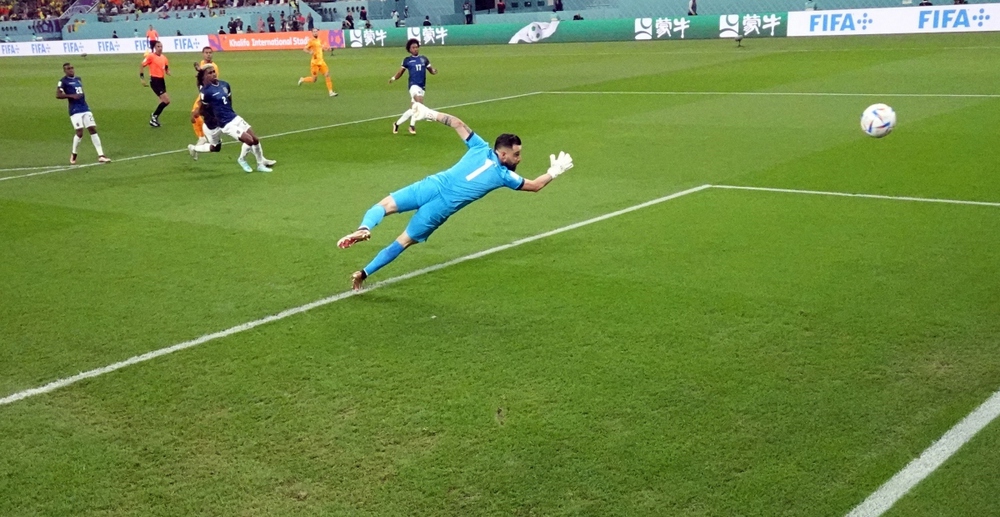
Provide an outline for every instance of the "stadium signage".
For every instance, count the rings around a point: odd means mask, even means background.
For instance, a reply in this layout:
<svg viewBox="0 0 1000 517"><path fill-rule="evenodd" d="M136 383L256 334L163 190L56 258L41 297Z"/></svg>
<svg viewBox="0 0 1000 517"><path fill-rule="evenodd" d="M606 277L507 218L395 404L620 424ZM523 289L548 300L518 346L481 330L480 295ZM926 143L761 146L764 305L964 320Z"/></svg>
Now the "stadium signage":
<svg viewBox="0 0 1000 517"><path fill-rule="evenodd" d="M140 54L149 51L148 41L142 38L117 38L113 39L69 40L61 41L5 43L0 45L0 56L80 55L91 54ZM208 36L193 36L191 37L168 37L160 38L168 52L195 52L208 45Z"/></svg>
<svg viewBox="0 0 1000 517"><path fill-rule="evenodd" d="M789 12L787 35L792 37L803 36L825 36L883 34L907 34L961 32L1000 31L1000 4L975 4L962 7L952 6L903 7L893 8Z"/></svg>
<svg viewBox="0 0 1000 517"><path fill-rule="evenodd" d="M244 34L228 35L213 35L207 36L210 46L217 51L265 50L299 50L305 47L311 37L311 33L306 31L298 32ZM343 48L343 36L341 31L319 30L319 37L324 43L324 48Z"/></svg>

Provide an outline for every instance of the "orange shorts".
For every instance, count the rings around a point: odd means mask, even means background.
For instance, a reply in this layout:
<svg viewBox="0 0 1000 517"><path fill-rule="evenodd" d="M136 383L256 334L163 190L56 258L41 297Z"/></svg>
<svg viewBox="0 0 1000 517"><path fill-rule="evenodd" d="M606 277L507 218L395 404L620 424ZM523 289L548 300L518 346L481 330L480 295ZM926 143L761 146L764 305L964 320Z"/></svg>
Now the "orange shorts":
<svg viewBox="0 0 1000 517"><path fill-rule="evenodd" d="M315 76L321 74L326 75L329 71L328 67L324 62L319 64L311 64L311 75Z"/></svg>

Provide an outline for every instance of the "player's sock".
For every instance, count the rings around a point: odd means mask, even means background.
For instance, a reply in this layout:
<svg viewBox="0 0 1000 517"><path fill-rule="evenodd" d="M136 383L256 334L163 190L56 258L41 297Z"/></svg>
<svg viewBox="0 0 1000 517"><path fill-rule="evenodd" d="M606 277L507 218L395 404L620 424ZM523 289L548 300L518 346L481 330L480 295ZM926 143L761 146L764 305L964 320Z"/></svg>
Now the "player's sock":
<svg viewBox="0 0 1000 517"><path fill-rule="evenodd" d="M248 144L244 143L242 143L242 145L240 153L238 160L245 160L246 155L250 152L251 148Z"/></svg>
<svg viewBox="0 0 1000 517"><path fill-rule="evenodd" d="M260 143L250 147L256 160L258 165L264 165L265 157L264 159L262 148Z"/></svg>
<svg viewBox="0 0 1000 517"><path fill-rule="evenodd" d="M81 137L74 134L72 149L72 154L78 154L78 149L79 145L82 140L82 138Z"/></svg>
<svg viewBox="0 0 1000 517"><path fill-rule="evenodd" d="M416 113L414 112L410 119L410 126L411 128L415 127L415 125L417 121Z"/></svg>
<svg viewBox="0 0 1000 517"><path fill-rule="evenodd" d="M211 152L211 144L206 141L206 142L194 145L193 147L196 152L201 153L206 153Z"/></svg>
<svg viewBox="0 0 1000 517"><path fill-rule="evenodd" d="M168 104L166 103L161 102L157 107L153 114L153 117L156 118L161 114L164 109Z"/></svg>
<svg viewBox="0 0 1000 517"><path fill-rule="evenodd" d="M195 145L199 145L204 144L208 142L208 139L204 136L200 136L202 137L199 137Z"/></svg>
<svg viewBox="0 0 1000 517"><path fill-rule="evenodd" d="M98 156L103 156L104 154L101 141L98 134L95 133L90 135L93 144L97 152Z"/></svg>
<svg viewBox="0 0 1000 517"><path fill-rule="evenodd" d="M405 250L404 246L397 241L393 241L391 244L379 252L376 256L363 270L367 276L370 276L395 259Z"/></svg>
<svg viewBox="0 0 1000 517"><path fill-rule="evenodd" d="M415 113L412 109L408 109L396 122L396 126L402 125L407 119L413 117Z"/></svg>
<svg viewBox="0 0 1000 517"><path fill-rule="evenodd" d="M332 79L326 76L325 80L328 91L332 93L334 91Z"/></svg>
<svg viewBox="0 0 1000 517"><path fill-rule="evenodd" d="M376 204L368 210L364 216L360 226L370 230L376 227L383 219L386 213L385 209L380 204Z"/></svg>

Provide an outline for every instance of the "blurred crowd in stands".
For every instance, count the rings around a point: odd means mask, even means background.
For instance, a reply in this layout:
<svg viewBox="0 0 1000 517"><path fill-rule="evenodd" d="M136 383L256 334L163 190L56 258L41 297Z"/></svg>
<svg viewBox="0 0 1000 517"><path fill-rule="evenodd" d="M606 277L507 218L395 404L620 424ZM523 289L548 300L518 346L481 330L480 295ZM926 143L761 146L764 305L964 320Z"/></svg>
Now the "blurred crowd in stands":
<svg viewBox="0 0 1000 517"><path fill-rule="evenodd" d="M0 21L35 20L45 20L51 18L58 18L62 13L64 9L63 0L23 0L19 1L7 0L0 0Z"/></svg>

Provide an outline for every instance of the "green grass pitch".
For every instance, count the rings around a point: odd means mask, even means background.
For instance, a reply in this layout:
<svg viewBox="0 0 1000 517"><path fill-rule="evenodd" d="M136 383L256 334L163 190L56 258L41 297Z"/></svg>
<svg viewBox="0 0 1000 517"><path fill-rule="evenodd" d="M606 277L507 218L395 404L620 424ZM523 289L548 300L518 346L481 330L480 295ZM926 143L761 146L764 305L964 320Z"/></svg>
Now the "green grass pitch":
<svg viewBox="0 0 1000 517"><path fill-rule="evenodd" d="M1000 207L710 188L406 279L293 316L0 407L0 516L575 515L845 515L1000 387ZM348 291L350 275L399 234L408 216L388 217L370 241L342 251L335 244L386 193L454 164L465 148L452 129L420 122L417 136L389 134L392 120L407 107L405 84L385 84L405 54L402 49L337 51L328 59L340 97L328 98L322 84L295 86L309 64L302 52L218 53L215 58L232 87L235 107L261 137L275 172L244 174L235 163L238 145L226 139L222 152L191 160L183 149L194 140L187 114L195 95L189 55L172 55L171 99L157 130L145 123L157 100L137 79L139 56L73 58L112 164L66 169L72 136L65 102L53 98L64 58L3 59L0 74L0 398ZM428 79L426 103L460 117L490 142L500 132L517 132L525 142L519 173L532 178L544 172L550 152L570 151L577 166L537 195L498 191L464 209L434 234L369 280L390 279L706 184L1000 202L1000 35L752 40L740 49L728 41L423 48L440 73ZM994 421L888 512L897 516L1000 515L999 426ZM861 110L879 101L896 108L900 125L885 139L868 138L858 128ZM87 165L97 158L85 136L79 158Z"/></svg>

